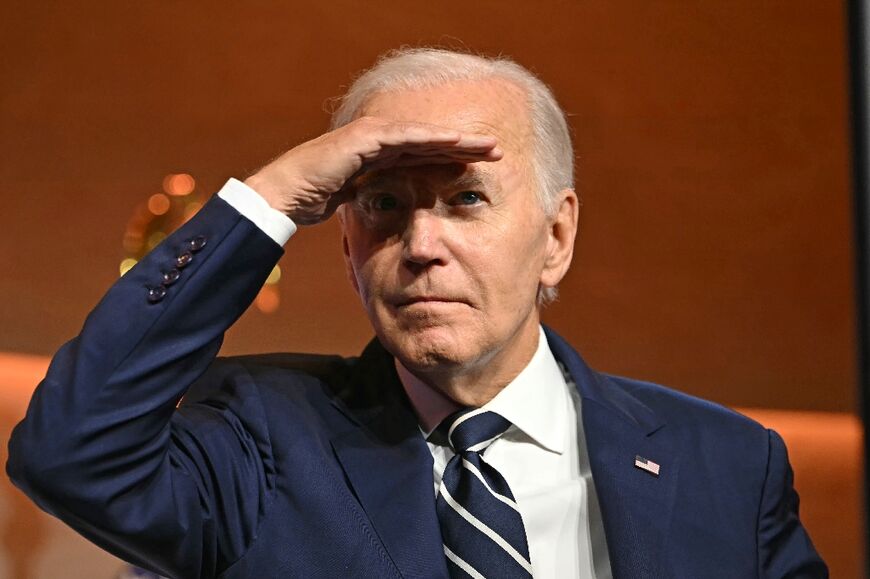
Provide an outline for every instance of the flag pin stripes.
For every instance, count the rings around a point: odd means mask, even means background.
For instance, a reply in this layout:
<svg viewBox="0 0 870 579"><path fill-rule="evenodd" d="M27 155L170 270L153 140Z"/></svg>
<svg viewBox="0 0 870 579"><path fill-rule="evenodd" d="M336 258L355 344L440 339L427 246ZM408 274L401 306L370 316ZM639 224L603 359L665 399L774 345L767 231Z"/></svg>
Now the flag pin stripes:
<svg viewBox="0 0 870 579"><path fill-rule="evenodd" d="M658 477L660 473L660 466L659 464L648 459L644 458L639 455L635 455L634 466L651 474Z"/></svg>

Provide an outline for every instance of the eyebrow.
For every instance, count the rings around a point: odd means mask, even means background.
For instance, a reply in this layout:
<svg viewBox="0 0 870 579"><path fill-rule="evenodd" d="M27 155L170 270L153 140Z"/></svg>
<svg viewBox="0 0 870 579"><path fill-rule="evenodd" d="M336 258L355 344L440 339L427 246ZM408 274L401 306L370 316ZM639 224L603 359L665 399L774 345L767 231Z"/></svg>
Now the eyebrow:
<svg viewBox="0 0 870 579"><path fill-rule="evenodd" d="M453 186L464 189L468 188L471 189L481 187L485 188L492 187L494 182L490 173L483 171L471 169L450 182Z"/></svg>

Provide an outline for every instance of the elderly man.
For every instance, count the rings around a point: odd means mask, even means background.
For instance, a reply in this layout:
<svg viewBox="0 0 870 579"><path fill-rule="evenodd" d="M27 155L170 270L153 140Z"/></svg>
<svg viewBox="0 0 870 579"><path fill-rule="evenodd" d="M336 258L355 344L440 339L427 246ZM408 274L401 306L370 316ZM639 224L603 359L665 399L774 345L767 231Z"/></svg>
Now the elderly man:
<svg viewBox="0 0 870 579"><path fill-rule="evenodd" d="M572 152L565 118L545 85L511 61L426 49L392 52L353 84L334 117L332 131L285 153L242 183L232 179L204 209L118 281L88 318L81 335L60 349L10 444L9 475L39 504L109 551L171 577L567 577L679 578L822 577L828 575L799 521L784 444L776 434L729 410L650 384L596 374L562 338L540 325L540 310L570 266L579 204L572 187ZM346 270L378 336L358 358L276 355L214 360L224 332L249 305L297 226L318 224L336 211L341 222Z"/></svg>

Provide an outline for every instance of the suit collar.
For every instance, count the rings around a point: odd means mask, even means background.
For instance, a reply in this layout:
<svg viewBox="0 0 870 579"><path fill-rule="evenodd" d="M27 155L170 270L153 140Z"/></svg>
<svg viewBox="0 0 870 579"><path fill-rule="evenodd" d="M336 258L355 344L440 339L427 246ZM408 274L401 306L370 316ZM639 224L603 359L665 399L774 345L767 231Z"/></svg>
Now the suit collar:
<svg viewBox="0 0 870 579"><path fill-rule="evenodd" d="M332 445L352 487L390 559L403 577L425 578L448 577L433 493L433 460L397 376L392 358L375 339L366 349L353 370L346 386L334 403L358 425L332 440Z"/></svg>
<svg viewBox="0 0 870 579"><path fill-rule="evenodd" d="M552 351L557 360L564 364L575 383L582 398L610 411L647 435L652 434L664 425L664 421L659 418L654 411L623 388L615 387L608 378L592 370L572 347L551 328L544 326L545 335Z"/></svg>
<svg viewBox="0 0 870 579"><path fill-rule="evenodd" d="M491 400L485 404L484 408L495 412L508 420L539 446L551 452L561 454L565 452L570 417L569 408L569 396L564 375L547 343L543 330L539 330L538 346L532 358L523 370Z"/></svg>
<svg viewBox="0 0 870 579"><path fill-rule="evenodd" d="M621 385L589 368L576 351L551 329L545 328L548 342L557 360L564 364L576 385L581 398L583 426L594 486L600 508L613 576L638 578L667 576L667 541L680 468L679 441L675 440L664 421L648 406ZM637 456L653 461L661 467L657 477L635 466L634 461Z"/></svg>

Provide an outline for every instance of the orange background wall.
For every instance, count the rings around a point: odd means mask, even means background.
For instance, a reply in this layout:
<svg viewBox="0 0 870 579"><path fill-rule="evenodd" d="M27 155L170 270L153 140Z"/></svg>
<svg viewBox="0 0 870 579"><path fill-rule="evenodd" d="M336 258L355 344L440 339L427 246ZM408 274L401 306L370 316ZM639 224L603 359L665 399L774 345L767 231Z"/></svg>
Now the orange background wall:
<svg viewBox="0 0 870 579"><path fill-rule="evenodd" d="M575 264L562 286L562 300L547 310L545 320L573 342L598 369L663 382L693 394L735 406L853 412L856 408L844 7L838 2L631 2L483 0L429 2L336 0L328 2L35 2L6 7L0 33L0 351L47 355L76 333L88 310L117 276L123 230L135 206L160 189L164 174L183 171L195 176L200 191L213 193L228 176L243 176L291 145L325 130L325 102L383 50L403 44L443 44L511 55L538 73L554 88L573 124L583 216ZM371 332L344 278L335 222L297 234L282 261L281 308L271 315L252 310L230 331L224 353L279 350L357 353Z"/></svg>
<svg viewBox="0 0 870 579"><path fill-rule="evenodd" d="M0 350L49 354L77 331L85 314L116 276L124 227L136 204L159 190L165 173L189 171L204 191L214 192L228 176L242 176L298 141L319 134L326 126L324 103L383 50L406 43L442 43L510 54L548 80L572 117L584 210L577 260L563 288L563 300L547 313L547 321L572 340L601 369L660 381L729 404L850 411L854 408L853 311L843 8L836 2L542 2L336 2L146 3L64 2L19 3L1 23L0 215L3 221L0 257ZM226 351L286 350L357 352L371 333L344 279L335 224L300 233L284 259L283 307L275 315L250 314L230 335Z"/></svg>

